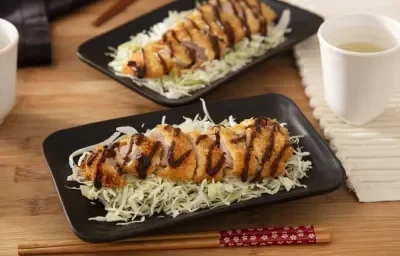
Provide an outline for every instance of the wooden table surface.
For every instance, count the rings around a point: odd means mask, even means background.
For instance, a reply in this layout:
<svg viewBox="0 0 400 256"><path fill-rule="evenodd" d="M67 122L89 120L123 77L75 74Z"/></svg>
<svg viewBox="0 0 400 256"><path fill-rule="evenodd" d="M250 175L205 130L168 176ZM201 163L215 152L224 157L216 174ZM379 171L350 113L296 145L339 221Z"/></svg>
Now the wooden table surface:
<svg viewBox="0 0 400 256"><path fill-rule="evenodd" d="M18 243L34 240L50 240L77 239L68 225L41 152L41 145L44 138L55 130L97 121L159 110L164 108L140 96L78 60L76 50L79 44L86 40L166 3L167 0L140 1L133 4L130 8L99 28L93 28L90 24L112 1L100 1L52 24L53 50L54 62L52 66L20 69L18 73L17 100L15 108L0 129L0 255L16 255L16 248ZM337 191L329 194L273 206L254 208L208 219L202 219L169 229L168 232L177 231L188 232L252 226L299 225L303 224L326 225L332 230L333 242L328 245L290 246L226 249L165 251L163 255L222 255L228 253L239 255L373 255L400 255L400 204L395 202L372 203L368 204L358 203L354 195L343 186ZM207 96L206 100L241 97L273 92L287 95L295 101L314 125L318 126L311 113L292 54L288 52L256 67L222 86ZM157 252L136 252L135 255L152 255ZM133 255L130 253L120 253L117 255Z"/></svg>

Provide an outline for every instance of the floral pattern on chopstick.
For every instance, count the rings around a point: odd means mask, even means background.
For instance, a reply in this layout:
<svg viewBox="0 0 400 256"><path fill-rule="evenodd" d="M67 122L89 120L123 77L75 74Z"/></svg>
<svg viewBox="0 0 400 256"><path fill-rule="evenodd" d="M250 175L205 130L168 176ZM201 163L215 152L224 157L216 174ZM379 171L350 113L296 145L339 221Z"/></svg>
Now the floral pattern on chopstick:
<svg viewBox="0 0 400 256"><path fill-rule="evenodd" d="M292 227L261 228L238 229L230 230L224 230L219 232L220 247L232 247L255 246L280 245L285 244L312 244L316 243L316 238L315 231L313 226L296 226Z"/></svg>

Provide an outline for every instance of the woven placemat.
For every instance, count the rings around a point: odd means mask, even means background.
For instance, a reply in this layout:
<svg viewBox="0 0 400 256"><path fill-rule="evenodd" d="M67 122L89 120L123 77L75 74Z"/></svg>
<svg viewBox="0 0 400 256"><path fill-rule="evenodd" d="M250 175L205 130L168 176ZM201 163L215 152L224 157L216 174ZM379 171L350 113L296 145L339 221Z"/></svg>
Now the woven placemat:
<svg viewBox="0 0 400 256"><path fill-rule="evenodd" d="M357 127L346 124L334 115L325 102L323 92L319 46L317 36L313 37L295 47L295 53L305 91L310 100L310 106L314 109L313 114L318 119L325 136L330 140L330 144L345 168L347 175L347 186L354 191L361 202L389 201L400 200L400 84L395 90L390 104L382 116L369 124ZM290 3L318 14L326 18L341 14L359 12L365 12L385 15L400 20L400 0L367 1L363 0L285 0Z"/></svg>

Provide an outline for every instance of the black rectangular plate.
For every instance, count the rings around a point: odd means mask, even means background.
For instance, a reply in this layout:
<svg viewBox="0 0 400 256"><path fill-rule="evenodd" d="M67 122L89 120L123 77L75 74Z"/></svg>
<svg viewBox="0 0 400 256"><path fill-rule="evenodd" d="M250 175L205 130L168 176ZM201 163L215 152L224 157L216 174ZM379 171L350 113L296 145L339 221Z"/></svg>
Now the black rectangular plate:
<svg viewBox="0 0 400 256"><path fill-rule="evenodd" d="M125 226L121 226L110 223L88 221L88 218L100 215L105 215L105 210L100 203L93 205L78 191L66 188L66 177L72 173L68 163L68 157L73 151L86 146L95 144L107 138L114 132L116 127L123 126L132 126L143 132L148 128L152 128L161 122L162 117L166 115L166 123L175 124L183 122L183 116L192 117L199 113L203 115L202 107L200 102L184 107L99 122L58 131L47 137L43 143L43 152L67 218L71 227L78 237L85 241L92 242L104 242L127 238L163 227L196 218L204 217L213 214L246 208L258 205L266 205L323 194L333 191L340 187L344 180L344 170L340 163L328 146L293 102L285 96L274 94L269 94L260 96L238 99L210 102L206 104L211 116L216 123L232 115L239 121L249 117L266 116L288 124L287 126L291 135L305 135L300 144L306 151L311 152L312 169L309 173L309 177L302 181L308 188L297 188L288 192L282 191L274 195L266 195L253 199L218 208L201 210L193 213L183 214L175 218L169 217L162 218L152 217L141 223L137 223ZM140 128L143 123L147 124L144 128Z"/></svg>
<svg viewBox="0 0 400 256"><path fill-rule="evenodd" d="M289 9L291 12L291 20L290 27L292 30L287 36L287 40L276 48L272 49L265 54L253 60L253 61L237 71L229 73L227 76L215 81L205 88L192 92L191 96L184 97L177 99L169 99L145 87L141 87L137 85L130 79L116 76L112 70L107 64L113 59L104 55L108 50L109 46L115 47L129 40L129 35L134 35L148 29L156 23L161 21L168 16L168 10L175 10L181 11L194 8L194 1L188 0L179 0L171 3L112 30L87 41L81 45L78 50L78 56L83 61L145 97L159 104L171 107L190 103L214 89L235 76L243 72L253 66L277 54L290 49L296 44L304 40L314 34L318 29L323 20L321 17L309 12L286 3L274 0L261 0L267 3L280 15L284 9Z"/></svg>

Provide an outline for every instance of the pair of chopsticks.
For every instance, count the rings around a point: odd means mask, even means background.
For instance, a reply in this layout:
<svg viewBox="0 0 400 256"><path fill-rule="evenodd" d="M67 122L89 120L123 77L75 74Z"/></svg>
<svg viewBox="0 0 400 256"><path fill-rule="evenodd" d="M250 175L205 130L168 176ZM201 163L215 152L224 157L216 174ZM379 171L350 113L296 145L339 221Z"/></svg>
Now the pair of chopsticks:
<svg viewBox="0 0 400 256"><path fill-rule="evenodd" d="M130 4L134 2L136 0L116 0L118 1L113 1L114 3L95 20L92 24L97 27L98 26L99 26L110 19L115 16L122 11L127 8Z"/></svg>
<svg viewBox="0 0 400 256"><path fill-rule="evenodd" d="M294 227L256 228L215 231L180 234L149 236L144 236L118 242L97 244L86 243L78 240L70 241L42 242L18 245L18 255L36 255L57 254L80 253L116 252L127 251L150 250L163 250L182 249L205 248L228 247L259 246L264 246L290 244L304 244L329 243L331 240L330 231L325 227L303 226L298 226Z"/></svg>

